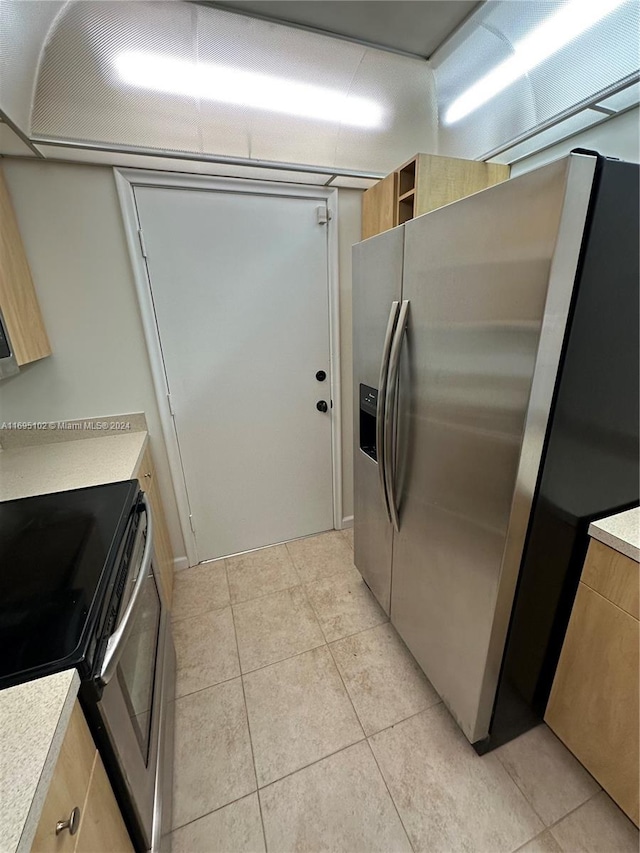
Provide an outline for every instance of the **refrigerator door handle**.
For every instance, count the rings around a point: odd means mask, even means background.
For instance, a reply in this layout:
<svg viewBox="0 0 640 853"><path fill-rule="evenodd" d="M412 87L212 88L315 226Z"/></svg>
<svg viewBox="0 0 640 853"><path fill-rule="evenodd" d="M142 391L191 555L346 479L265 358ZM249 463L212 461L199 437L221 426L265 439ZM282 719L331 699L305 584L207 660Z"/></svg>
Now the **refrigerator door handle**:
<svg viewBox="0 0 640 853"><path fill-rule="evenodd" d="M392 301L384 342L380 372L376 416L376 442L379 480L381 495L389 522L392 521L387 490L386 458L385 453L386 441L385 432L386 410L387 384L393 336L401 304L397 301Z"/></svg>
<svg viewBox="0 0 640 853"><path fill-rule="evenodd" d="M384 438L385 450L384 448L386 486L391 520L396 531L399 532L400 526L399 513L395 490L395 456L396 452L395 439L395 433L396 409L398 397L397 391L400 356L406 331L410 301L403 300L400 310L390 354L386 392Z"/></svg>

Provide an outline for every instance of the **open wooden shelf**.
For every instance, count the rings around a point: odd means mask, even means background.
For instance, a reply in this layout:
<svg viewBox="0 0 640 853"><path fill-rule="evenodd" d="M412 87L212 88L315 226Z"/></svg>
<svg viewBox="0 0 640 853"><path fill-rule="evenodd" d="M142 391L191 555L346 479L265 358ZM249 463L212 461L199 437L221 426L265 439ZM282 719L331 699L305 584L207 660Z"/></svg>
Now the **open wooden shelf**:
<svg viewBox="0 0 640 853"><path fill-rule="evenodd" d="M398 191L400 197L406 196L408 192L415 190L416 184L417 158L414 158L398 170Z"/></svg>
<svg viewBox="0 0 640 853"><path fill-rule="evenodd" d="M414 218L414 202L415 198L414 193L405 197L398 202L398 224L402 224Z"/></svg>

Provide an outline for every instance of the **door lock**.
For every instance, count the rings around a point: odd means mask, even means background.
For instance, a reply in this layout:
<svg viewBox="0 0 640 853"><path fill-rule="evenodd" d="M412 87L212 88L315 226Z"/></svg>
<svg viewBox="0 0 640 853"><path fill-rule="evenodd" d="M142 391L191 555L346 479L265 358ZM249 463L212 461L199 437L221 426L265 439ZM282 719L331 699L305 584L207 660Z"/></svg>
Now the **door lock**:
<svg viewBox="0 0 640 853"><path fill-rule="evenodd" d="M326 401L322 400L321 400L316 403L316 407L318 411L325 413L328 411L328 406Z"/></svg>

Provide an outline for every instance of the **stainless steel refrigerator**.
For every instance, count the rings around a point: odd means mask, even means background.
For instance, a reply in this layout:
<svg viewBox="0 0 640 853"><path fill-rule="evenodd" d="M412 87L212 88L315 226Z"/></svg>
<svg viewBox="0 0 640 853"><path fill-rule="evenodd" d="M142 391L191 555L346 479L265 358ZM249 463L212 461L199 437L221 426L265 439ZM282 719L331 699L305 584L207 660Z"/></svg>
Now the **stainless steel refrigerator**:
<svg viewBox="0 0 640 853"><path fill-rule="evenodd" d="M638 503L637 439L638 435L638 167L583 151L436 210L353 247L355 565L469 740L480 750L493 747L530 726L543 712L586 548L588 520ZM569 531L545 539L550 517Z"/></svg>

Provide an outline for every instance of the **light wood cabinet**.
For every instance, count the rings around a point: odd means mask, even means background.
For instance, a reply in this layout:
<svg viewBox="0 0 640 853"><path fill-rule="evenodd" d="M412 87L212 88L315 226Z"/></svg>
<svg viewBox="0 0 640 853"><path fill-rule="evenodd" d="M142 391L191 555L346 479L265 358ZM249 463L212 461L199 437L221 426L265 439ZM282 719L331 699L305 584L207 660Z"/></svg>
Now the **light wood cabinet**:
<svg viewBox="0 0 640 853"><path fill-rule="evenodd" d="M150 503L154 526L153 540L154 548L154 562L167 603L171 606L173 587L173 553L159 487L149 444L147 444L144 455L134 476L137 478Z"/></svg>
<svg viewBox="0 0 640 853"><path fill-rule="evenodd" d="M399 169L397 223L399 224L508 179L510 172L510 166L425 154L419 154Z"/></svg>
<svg viewBox="0 0 640 853"><path fill-rule="evenodd" d="M397 223L397 184L398 176L397 172L393 172L385 178L377 183L363 194L362 203L362 236L363 240L394 227Z"/></svg>
<svg viewBox="0 0 640 853"><path fill-rule="evenodd" d="M92 777L85 803L84 818L76 853L98 853L102 851L110 853L127 853L134 850L99 754L97 753Z"/></svg>
<svg viewBox="0 0 640 853"><path fill-rule="evenodd" d="M638 826L639 820L639 726L639 676L638 563L597 541L591 541L545 715L545 721L609 794Z"/></svg>
<svg viewBox="0 0 640 853"><path fill-rule="evenodd" d="M40 359L52 353L40 310L22 240L3 172L0 167L0 306L7 332L17 363L21 365Z"/></svg>
<svg viewBox="0 0 640 853"><path fill-rule="evenodd" d="M362 227L362 240L456 200L508 179L510 172L510 166L425 154L417 154L400 168L365 192L363 196Z"/></svg>
<svg viewBox="0 0 640 853"><path fill-rule="evenodd" d="M76 701L68 726L45 801L32 847L32 853L120 853L133 853L133 847L101 760L90 733L81 708ZM56 827L59 821L66 821L75 807L80 810L79 829L72 835L67 828L56 835Z"/></svg>

